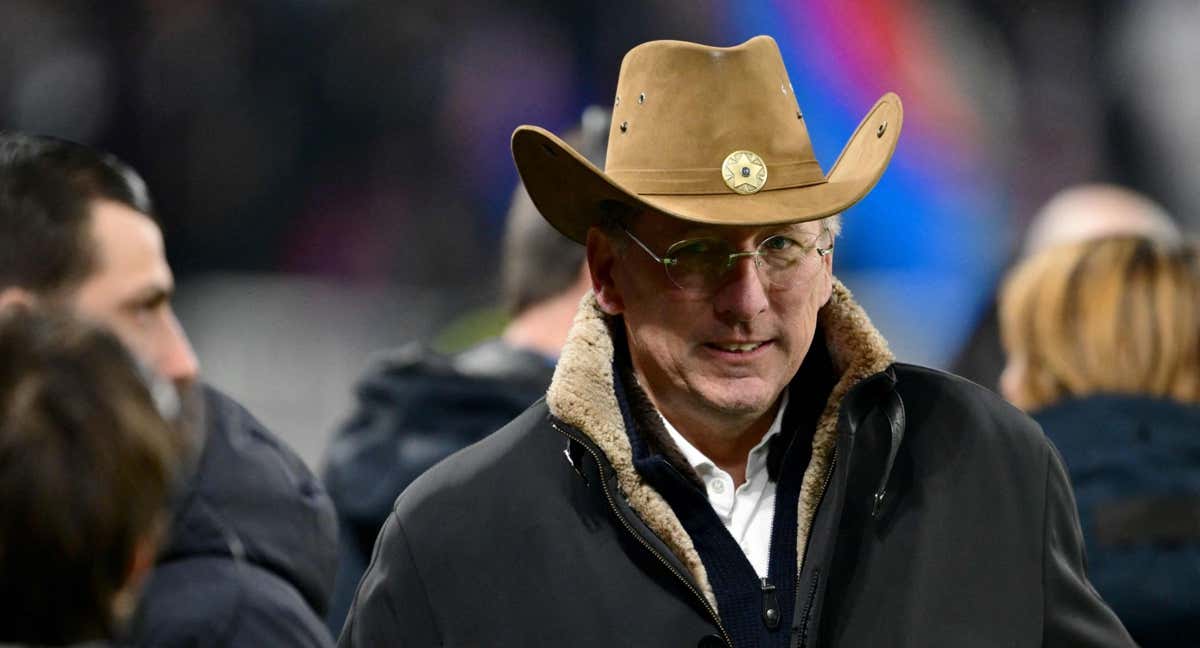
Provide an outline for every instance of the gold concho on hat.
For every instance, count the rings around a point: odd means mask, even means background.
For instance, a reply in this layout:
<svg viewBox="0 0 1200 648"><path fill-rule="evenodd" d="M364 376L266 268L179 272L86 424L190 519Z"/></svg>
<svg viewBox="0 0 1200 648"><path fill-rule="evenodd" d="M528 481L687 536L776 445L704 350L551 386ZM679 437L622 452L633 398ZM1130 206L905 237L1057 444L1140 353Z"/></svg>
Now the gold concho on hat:
<svg viewBox="0 0 1200 648"><path fill-rule="evenodd" d="M740 194L747 195L756 193L762 189L766 182L768 174L767 166L757 154L746 150L738 150L728 155L722 165L722 173L725 184L734 191Z"/></svg>

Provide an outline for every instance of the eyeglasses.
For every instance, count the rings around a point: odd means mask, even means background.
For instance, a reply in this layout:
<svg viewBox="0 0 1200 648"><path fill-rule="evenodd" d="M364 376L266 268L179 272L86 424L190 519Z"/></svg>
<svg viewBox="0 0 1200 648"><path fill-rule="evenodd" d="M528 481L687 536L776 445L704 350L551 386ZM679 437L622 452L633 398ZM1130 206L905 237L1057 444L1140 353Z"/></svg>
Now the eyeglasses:
<svg viewBox="0 0 1200 648"><path fill-rule="evenodd" d="M833 236L828 226L823 226L820 233L799 238L782 234L767 237L752 251L740 251L723 239L713 237L682 240L671 245L663 256L659 257L625 227L621 228L631 239L665 269L669 279L682 290L692 295L708 295L716 292L724 282L727 274L742 257L751 257L760 274L773 288L787 288L796 284L818 257L824 257L833 250Z"/></svg>

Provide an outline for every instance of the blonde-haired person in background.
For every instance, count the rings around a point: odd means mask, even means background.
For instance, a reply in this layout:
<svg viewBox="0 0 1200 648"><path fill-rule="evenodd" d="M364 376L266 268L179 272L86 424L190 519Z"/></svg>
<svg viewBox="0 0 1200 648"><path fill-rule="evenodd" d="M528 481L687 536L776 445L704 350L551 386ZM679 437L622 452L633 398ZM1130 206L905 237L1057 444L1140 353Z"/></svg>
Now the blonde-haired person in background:
<svg viewBox="0 0 1200 648"><path fill-rule="evenodd" d="M1116 235L1137 235L1168 243L1178 243L1183 237L1170 214L1149 196L1120 185L1101 183L1086 183L1065 187L1053 195L1034 215L1009 266L1010 271L1023 261L1043 250L1060 245ZM991 299L970 337L960 350L950 368L952 372L998 392L1000 375L1005 363L1005 354L999 338L999 317L995 299Z"/></svg>
<svg viewBox="0 0 1200 648"><path fill-rule="evenodd" d="M1117 236L1045 248L1018 266L1006 280L1000 296L1000 326L1008 363L1001 378L1001 391L1012 402L1031 414L1061 451L1076 491L1093 583L1142 646L1193 645L1200 628L1200 496L1200 263L1195 245L1167 243L1140 236Z"/></svg>

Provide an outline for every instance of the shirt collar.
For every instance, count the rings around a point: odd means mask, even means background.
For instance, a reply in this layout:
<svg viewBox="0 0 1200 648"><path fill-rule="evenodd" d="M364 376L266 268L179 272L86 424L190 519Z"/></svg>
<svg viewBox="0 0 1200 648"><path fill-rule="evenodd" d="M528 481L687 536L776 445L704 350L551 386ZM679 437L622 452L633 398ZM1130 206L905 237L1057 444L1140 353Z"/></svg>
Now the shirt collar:
<svg viewBox="0 0 1200 648"><path fill-rule="evenodd" d="M749 452L747 463L747 476L765 466L766 462L767 446L772 437L781 432L784 413L788 404L788 391L786 387L782 394L778 411L771 425L760 441ZM698 474L703 474L711 470L717 469L716 464L690 442L660 413L658 413L668 433L687 461Z"/></svg>

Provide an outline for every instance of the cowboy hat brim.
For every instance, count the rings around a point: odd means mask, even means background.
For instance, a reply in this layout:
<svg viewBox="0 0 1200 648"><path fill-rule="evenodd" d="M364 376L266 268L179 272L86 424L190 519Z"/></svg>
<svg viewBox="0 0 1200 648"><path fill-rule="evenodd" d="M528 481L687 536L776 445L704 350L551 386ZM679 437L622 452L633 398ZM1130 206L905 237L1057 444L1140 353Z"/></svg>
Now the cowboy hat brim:
<svg viewBox="0 0 1200 648"><path fill-rule="evenodd" d="M540 127L524 125L517 128L512 137L512 153L520 176L535 206L554 227L571 239L583 243L591 226L598 224L602 216L601 203L615 201L635 207L645 207L682 220L719 225L770 225L809 221L839 213L863 198L879 180L893 155L902 126L903 112L899 97L892 92L881 97L860 123L829 172L825 182L797 187L763 190L750 196L735 193L692 195L638 194L620 184L555 135Z"/></svg>

